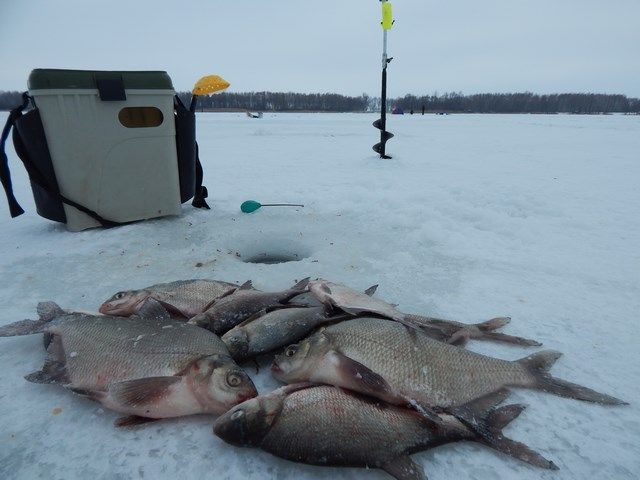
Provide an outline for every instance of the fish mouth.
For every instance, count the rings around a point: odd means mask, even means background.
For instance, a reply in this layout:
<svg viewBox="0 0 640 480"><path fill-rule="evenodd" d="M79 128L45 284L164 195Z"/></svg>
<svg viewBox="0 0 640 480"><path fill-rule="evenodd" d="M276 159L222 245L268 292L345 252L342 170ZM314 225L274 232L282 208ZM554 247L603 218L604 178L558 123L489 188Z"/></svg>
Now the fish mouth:
<svg viewBox="0 0 640 480"><path fill-rule="evenodd" d="M245 392L237 394L237 400L238 404L256 397L258 396L258 392L256 388L254 386L253 388Z"/></svg>
<svg viewBox="0 0 640 480"><path fill-rule="evenodd" d="M110 304L106 303L103 303L98 310L100 314L106 314L110 313L110 309L113 308Z"/></svg>
<svg viewBox="0 0 640 480"><path fill-rule="evenodd" d="M275 374L279 374L284 373L282 369L275 359L272 363L271 367L270 367L272 372Z"/></svg>

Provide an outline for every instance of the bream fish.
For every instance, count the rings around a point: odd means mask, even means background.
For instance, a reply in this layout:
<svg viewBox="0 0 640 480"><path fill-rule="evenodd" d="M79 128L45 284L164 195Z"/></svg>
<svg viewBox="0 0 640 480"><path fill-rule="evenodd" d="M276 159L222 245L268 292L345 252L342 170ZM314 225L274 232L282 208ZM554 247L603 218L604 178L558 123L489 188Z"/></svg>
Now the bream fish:
<svg viewBox="0 0 640 480"><path fill-rule="evenodd" d="M353 318L351 315L345 314L334 316L328 316L325 307L316 300L317 306L307 297L308 293L294 297L295 303L290 302L286 305L261 311L225 333L222 338L234 359L239 361L283 347L302 339L319 326ZM372 295L376 291L377 284L365 290L365 294Z"/></svg>
<svg viewBox="0 0 640 480"><path fill-rule="evenodd" d="M562 396L597 403L615 405L626 403L621 400L554 377L546 372L562 354L554 351L542 351L517 361L508 361L486 356L435 340L393 321L375 318L357 318L322 329L299 344L290 346L272 362L272 372L276 378L287 383L308 382L331 384L368 394L394 404L412 404L433 418L433 412L442 410L459 413L458 407L507 387L518 387L542 390Z"/></svg>
<svg viewBox="0 0 640 480"><path fill-rule="evenodd" d="M238 403L255 396L257 392L250 378L232 359L224 343L214 334L195 326L169 319L140 319L134 322L127 318L63 312L54 302L39 304L40 320L18 322L0 329L0 336L43 332L49 335L46 360L42 369L25 377L28 381L36 383L56 383L99 402L107 408L133 416L116 421L119 426L140 423L153 419L203 413L220 415Z"/></svg>
<svg viewBox="0 0 640 480"><path fill-rule="evenodd" d="M115 294L100 306L99 312L107 315L128 316L138 313L139 309L147 299L152 298L158 301L173 315L189 319L198 314L203 312L208 308L219 298L232 292L237 289L239 285L222 281L197 279L158 284L137 290L122 291Z"/></svg>
<svg viewBox="0 0 640 480"><path fill-rule="evenodd" d="M251 288L250 283L245 284L240 288L214 302L212 306L204 312L193 317L189 322L221 335L260 311L276 306L281 306L294 297L306 291L308 282L308 277L295 284L291 289L278 292L262 292Z"/></svg>
<svg viewBox="0 0 640 480"><path fill-rule="evenodd" d="M227 346L233 358L237 361L243 360L257 355L269 352L302 339L319 326L331 322L349 319L351 316L326 317L324 307L290 307L288 308L280 308L270 311L263 311L255 317L250 318L228 331L221 337Z"/></svg>
<svg viewBox="0 0 640 480"><path fill-rule="evenodd" d="M523 461L546 469L557 469L554 464L523 444L504 437L500 431L521 413L523 406L516 405L494 408L507 395L504 391L469 406L478 422L494 437L491 444L466 425L450 415L441 415L439 424L435 424L410 409L386 404L358 394L330 386L290 385L244 402L217 419L214 425L214 433L226 442L235 446L260 448L276 456L292 461L316 465L373 468L382 469L397 479L406 480L426 479L422 467L411 460L410 454L451 442L466 440L482 442Z"/></svg>
<svg viewBox="0 0 640 480"><path fill-rule="evenodd" d="M419 327L423 329L433 338L457 345L464 345L468 339L489 340L526 346L538 346L542 344L534 340L493 332L493 330L500 328L509 323L510 317L499 317L477 324L466 324L454 321L403 313L394 306L380 299L364 294L344 285L319 279L309 282L309 290L316 298L328 308L336 309L356 316L368 314L372 314L391 319L413 328Z"/></svg>

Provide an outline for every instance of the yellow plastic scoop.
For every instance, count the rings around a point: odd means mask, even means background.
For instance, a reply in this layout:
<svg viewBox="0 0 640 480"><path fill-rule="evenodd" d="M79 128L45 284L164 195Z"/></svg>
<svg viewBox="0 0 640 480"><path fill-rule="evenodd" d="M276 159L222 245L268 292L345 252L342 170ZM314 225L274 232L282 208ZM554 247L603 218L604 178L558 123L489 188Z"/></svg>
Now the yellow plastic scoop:
<svg viewBox="0 0 640 480"><path fill-rule="evenodd" d="M217 75L209 75L201 78L194 86L192 92L193 95L198 96L206 95L222 91L228 88L231 85L221 77Z"/></svg>

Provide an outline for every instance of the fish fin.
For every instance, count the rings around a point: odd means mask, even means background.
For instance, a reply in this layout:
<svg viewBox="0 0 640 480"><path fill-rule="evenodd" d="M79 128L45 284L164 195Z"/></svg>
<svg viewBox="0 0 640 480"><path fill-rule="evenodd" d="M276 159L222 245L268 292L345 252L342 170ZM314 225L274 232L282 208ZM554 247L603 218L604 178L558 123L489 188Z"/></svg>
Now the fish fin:
<svg viewBox="0 0 640 480"><path fill-rule="evenodd" d="M525 408L525 405L513 404L497 408L489 412L484 422L485 427L482 435L481 433L481 442L492 448L524 462L542 468L552 470L559 470L554 462L547 459L540 454L523 443L516 441L504 436L501 430L512 421L520 415Z"/></svg>
<svg viewBox="0 0 640 480"><path fill-rule="evenodd" d="M507 399L511 392L506 387L495 392L478 398L458 408L466 408L475 418L480 418L485 416L486 412L494 408Z"/></svg>
<svg viewBox="0 0 640 480"><path fill-rule="evenodd" d="M375 293L379 285L377 284L375 285L373 285L365 290L364 293L369 296L373 296Z"/></svg>
<svg viewBox="0 0 640 480"><path fill-rule="evenodd" d="M429 318L415 315L405 315L403 322L399 322L405 325L410 324L413 329L419 328L418 329L427 336L438 341L446 342L450 339L450 334L446 332L440 327L429 322Z"/></svg>
<svg viewBox="0 0 640 480"><path fill-rule="evenodd" d="M561 396L589 402L610 405L624 405L629 403L614 397L600 393L583 386L556 378L547 373L551 367L562 354L559 352L551 350L545 350L516 361L527 370L532 377L533 383L530 387Z"/></svg>
<svg viewBox="0 0 640 480"><path fill-rule="evenodd" d="M486 422L493 430L500 431L506 427L509 423L517 418L526 408L526 406L522 404L511 404L491 409L486 417Z"/></svg>
<svg viewBox="0 0 640 480"><path fill-rule="evenodd" d="M411 407L421 415L433 423L437 425L443 425L443 420L433 408L429 405L418 401L409 397L402 397L410 407Z"/></svg>
<svg viewBox="0 0 640 480"><path fill-rule="evenodd" d="M41 321L50 321L57 317L66 313L59 305L52 301L48 301L44 302L39 302L37 306L37 312Z"/></svg>
<svg viewBox="0 0 640 480"><path fill-rule="evenodd" d="M363 310L363 309L342 306L338 307L334 307L334 310L340 310L353 316L355 316L359 315L363 313L368 313L367 309Z"/></svg>
<svg viewBox="0 0 640 480"><path fill-rule="evenodd" d="M373 393L376 397L375 393L393 394L392 388L384 378L366 366L354 360L339 352L334 350L332 353L333 358L330 360L336 364L336 369L342 377L347 379L355 387L354 390L364 393Z"/></svg>
<svg viewBox="0 0 640 480"><path fill-rule="evenodd" d="M166 395L171 386L181 381L180 377L172 376L167 377L152 377L126 381L114 383L109 386L109 393L116 401L129 406L142 406L156 401Z"/></svg>
<svg viewBox="0 0 640 480"><path fill-rule="evenodd" d="M539 342L531 339L494 332L496 330L505 326L511 321L511 317L498 317L473 325L473 326L477 328L471 338L474 338L478 340L487 340L524 346L539 346L543 345Z"/></svg>
<svg viewBox="0 0 640 480"><path fill-rule="evenodd" d="M153 422L155 422L161 419L153 418L143 417L135 415L126 416L120 417L114 421L114 426L119 428L136 426Z"/></svg>
<svg viewBox="0 0 640 480"><path fill-rule="evenodd" d="M45 384L66 383L67 379L66 369L65 369L63 364L60 368L54 368L51 366L46 369L43 366L43 370L30 373L23 378L28 381L32 383Z"/></svg>
<svg viewBox="0 0 640 480"><path fill-rule="evenodd" d="M305 389L318 386L318 384L311 382L300 382L298 383L289 384L279 388L278 391L284 393L288 395L294 392Z"/></svg>
<svg viewBox="0 0 640 480"><path fill-rule="evenodd" d="M299 292L301 291L303 292L307 290L310 278L311 277L306 277L301 280L295 284L293 286L291 289Z"/></svg>
<svg viewBox="0 0 640 480"><path fill-rule="evenodd" d="M212 307L220 300L226 297L228 297L240 290L249 290L253 289L251 281L247 281L241 286L237 288L232 288L213 300L213 301L209 303L203 311L209 310ZM249 287L241 288L247 285L249 283Z"/></svg>
<svg viewBox="0 0 640 480"><path fill-rule="evenodd" d="M64 365L66 362L66 354L63 346L61 336L53 334L49 334L50 340L46 348L47 355L45 361L45 366L42 370L47 370L50 364L59 364Z"/></svg>
<svg viewBox="0 0 640 480"><path fill-rule="evenodd" d="M320 284L319 287L320 290L324 293L328 295L331 295L332 293L331 289L325 284Z"/></svg>
<svg viewBox="0 0 640 480"><path fill-rule="evenodd" d="M404 455L397 458L380 467L383 470L393 477L398 480L427 480L427 477L422 467L417 464L408 456Z"/></svg>
<svg viewBox="0 0 640 480"><path fill-rule="evenodd" d="M0 337L20 336L41 333L45 331L47 324L59 316L67 313L53 301L46 302L39 302L37 306L38 320L22 320L0 327Z"/></svg>
<svg viewBox="0 0 640 480"><path fill-rule="evenodd" d="M514 336L496 332L481 332L479 336L471 337L479 340L492 341L523 346L540 346L543 344L535 340L525 338L517 336Z"/></svg>
<svg viewBox="0 0 640 480"><path fill-rule="evenodd" d="M416 321L409 316L402 314L400 314L393 317L383 317L400 323L406 327L411 332L420 332L432 338L439 340L440 334L440 329L432 327L426 324ZM438 335L432 335L432 333L436 334Z"/></svg>
<svg viewBox="0 0 640 480"><path fill-rule="evenodd" d="M524 405L514 404L496 408L490 408L504 400L509 394L508 390L504 389L468 404L447 410L477 435L477 440L492 448L522 461L541 468L556 470L557 466L551 461L545 458L540 454L524 444L505 437L502 433L502 429L521 414L525 407Z"/></svg>
<svg viewBox="0 0 640 480"><path fill-rule="evenodd" d="M264 308L248 317L243 321L234 327L235 328L244 326L263 316L269 312L269 308Z"/></svg>
<svg viewBox="0 0 640 480"><path fill-rule="evenodd" d="M238 290L249 290L253 289L253 285L251 280L249 280L247 281L238 287ZM234 291L230 292L233 293L233 292ZM228 295L223 295L226 296Z"/></svg>
<svg viewBox="0 0 640 480"><path fill-rule="evenodd" d="M257 312L248 317L242 322L235 326L237 327L246 325L259 318L265 315L274 311L293 308L302 309L311 308L305 305L289 304L277 304L268 306Z"/></svg>
<svg viewBox="0 0 640 480"><path fill-rule="evenodd" d="M144 301L142 305L132 317L137 317L145 319L166 320L171 319L171 315L163 305L159 301L149 297Z"/></svg>
<svg viewBox="0 0 640 480"><path fill-rule="evenodd" d="M293 308L294 309L308 309L313 308L313 307L309 305L297 304L285 303L287 304L279 304L271 305L267 307L264 309L265 313L269 313L278 310L289 309Z"/></svg>
<svg viewBox="0 0 640 480"><path fill-rule="evenodd" d="M469 339L488 341L493 341L524 346L541 346L540 342L526 338L499 333L493 331L506 325L511 321L510 317L498 317L476 324L465 324L460 322L434 318L409 315L410 319L422 324L432 326L437 328L441 331L445 341L450 344L461 346L465 345Z"/></svg>
<svg viewBox="0 0 640 480"><path fill-rule="evenodd" d="M449 337L445 342L456 346L465 346L468 341L471 337L471 334L464 328L457 331Z"/></svg>
<svg viewBox="0 0 640 480"><path fill-rule="evenodd" d="M76 388L65 384L65 388L77 394L88 398L95 401L99 401L106 396L106 392L102 391L79 388Z"/></svg>
<svg viewBox="0 0 640 480"><path fill-rule="evenodd" d="M509 389L504 388L490 394L485 395L465 404L455 407L451 407L446 410L475 431L477 426L483 426L484 420L488 412L504 401L508 397L510 393Z"/></svg>
<svg viewBox="0 0 640 480"><path fill-rule="evenodd" d="M24 377L28 381L34 383L68 383L68 373L66 367L66 355L59 335L51 335L51 340L47 348L47 353L44 364L41 371L34 372Z"/></svg>
<svg viewBox="0 0 640 480"><path fill-rule="evenodd" d="M497 317L474 325L481 331L484 332L492 331L496 330L505 326L511 322L511 317Z"/></svg>
<svg viewBox="0 0 640 480"><path fill-rule="evenodd" d="M212 330L211 321L209 317L208 311L205 311L194 316L185 323L195 325L199 327L203 328L207 330Z"/></svg>
<svg viewBox="0 0 640 480"><path fill-rule="evenodd" d="M331 361L335 362L337 373L350 385L345 385L345 388L350 388L358 392L371 395L377 398L381 398L380 394L384 395L385 399L395 401L399 404L409 404L424 416L435 423L440 424L442 421L436 412L428 405L424 405L417 401L401 395L392 389L392 388L384 378L366 366L352 359L341 353L334 350L332 353L333 357Z"/></svg>
<svg viewBox="0 0 640 480"><path fill-rule="evenodd" d="M0 337L6 337L28 335L45 332L44 330L49 322L49 320L20 320L7 325L0 327Z"/></svg>
<svg viewBox="0 0 640 480"><path fill-rule="evenodd" d="M521 364L527 370L534 375L538 375L547 373L555 362L562 356L562 353L554 350L544 350L518 360L517 363Z"/></svg>

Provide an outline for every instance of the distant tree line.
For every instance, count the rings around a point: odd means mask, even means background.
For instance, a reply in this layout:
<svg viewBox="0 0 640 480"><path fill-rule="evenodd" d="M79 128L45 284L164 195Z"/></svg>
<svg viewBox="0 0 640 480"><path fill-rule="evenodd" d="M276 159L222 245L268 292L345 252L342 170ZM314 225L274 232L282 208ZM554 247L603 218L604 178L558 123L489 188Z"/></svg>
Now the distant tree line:
<svg viewBox="0 0 640 480"><path fill-rule="evenodd" d="M22 100L21 92L13 91L0 91L0 111L7 111L21 104Z"/></svg>
<svg viewBox="0 0 640 480"><path fill-rule="evenodd" d="M367 111L371 98L365 94L357 97L353 97L330 93L315 93L309 94L286 92L249 92L245 93L223 93L198 98L198 107L206 109L238 109L254 111L313 111L336 112L360 112ZM179 92L181 98L186 104L190 99L190 92Z"/></svg>
<svg viewBox="0 0 640 480"><path fill-rule="evenodd" d="M408 112L412 109L416 112L421 112L423 105L426 112L475 113L575 113L584 114L607 113L640 113L640 99L617 94L603 94L575 93L540 95L527 92L523 93L501 93L465 95L453 92L426 96L407 95L403 97L387 100L388 107L398 106ZM380 99L363 94L355 97L331 93L313 94L274 92L247 92L245 93L222 93L198 98L198 107L207 110L218 109L225 110L280 111L358 112L375 111L380 110ZM21 93L14 91L0 91L0 110L8 110L21 103ZM189 92L177 93L188 106L191 96Z"/></svg>
<svg viewBox="0 0 640 480"><path fill-rule="evenodd" d="M426 111L435 112L496 113L573 113L586 114L619 112L624 113L635 113L640 112L640 99L627 97L619 94L601 94L579 93L556 94L540 95L526 92L524 93L504 93L464 95L460 93L446 93L442 95L423 96L419 97L409 95L393 100L392 104L409 111L413 109L418 112L424 105Z"/></svg>
<svg viewBox="0 0 640 480"><path fill-rule="evenodd" d="M578 93L539 95L526 92L524 93L505 93L464 95L460 93L445 93L441 95L421 96L407 95L403 97L387 100L388 107L398 106L408 112L412 109L417 112L421 112L423 105L426 112L481 113L576 113L584 114L605 113L640 113L640 99L627 97L619 94L596 94ZM246 93L225 93L199 98L198 106L204 109L236 109L256 111L306 111L351 112L378 111L380 107L380 98L370 97L365 94L355 97L327 93L323 94L280 93L268 92L248 92ZM189 92L181 92L180 95L185 103L191 99Z"/></svg>

